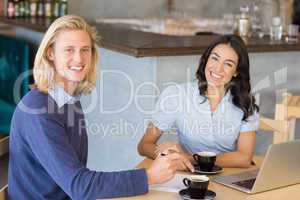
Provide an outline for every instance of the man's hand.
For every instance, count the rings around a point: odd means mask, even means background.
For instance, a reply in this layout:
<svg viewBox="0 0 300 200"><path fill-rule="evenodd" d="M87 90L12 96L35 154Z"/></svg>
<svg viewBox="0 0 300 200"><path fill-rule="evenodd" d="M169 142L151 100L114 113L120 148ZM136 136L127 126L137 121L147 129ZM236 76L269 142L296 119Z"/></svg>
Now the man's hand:
<svg viewBox="0 0 300 200"><path fill-rule="evenodd" d="M146 170L146 171L148 178L148 183L149 185L153 184L157 184L165 182L173 178L175 174L176 170L176 168L174 164L174 162L171 158L171 156L167 156L158 155L156 159L154 160L149 169Z"/></svg>
<svg viewBox="0 0 300 200"><path fill-rule="evenodd" d="M149 169L146 170L146 171L148 178L148 184L156 184L163 183L173 178L176 172L180 167L184 168L188 168L192 171L194 170L193 166L191 164L188 160L183 159L182 157L183 156L178 153L172 153L164 156L160 155L155 159Z"/></svg>

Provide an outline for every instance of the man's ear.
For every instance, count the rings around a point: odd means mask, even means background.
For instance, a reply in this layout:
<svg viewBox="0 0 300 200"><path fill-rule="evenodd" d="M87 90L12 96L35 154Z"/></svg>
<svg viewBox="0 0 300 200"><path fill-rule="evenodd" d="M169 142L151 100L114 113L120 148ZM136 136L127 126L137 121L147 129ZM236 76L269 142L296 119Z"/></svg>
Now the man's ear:
<svg viewBox="0 0 300 200"><path fill-rule="evenodd" d="M52 46L51 48L50 46L47 50L47 58L52 61L54 60L54 54Z"/></svg>

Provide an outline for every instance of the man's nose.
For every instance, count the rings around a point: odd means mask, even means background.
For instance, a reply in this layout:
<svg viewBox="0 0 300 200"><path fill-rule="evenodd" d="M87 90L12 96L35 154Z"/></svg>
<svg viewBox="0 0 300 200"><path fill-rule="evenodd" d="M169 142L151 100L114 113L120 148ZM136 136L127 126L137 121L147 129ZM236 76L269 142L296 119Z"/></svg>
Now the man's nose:
<svg viewBox="0 0 300 200"><path fill-rule="evenodd" d="M73 56L73 60L79 63L82 61L82 56L80 51L75 51L74 55Z"/></svg>

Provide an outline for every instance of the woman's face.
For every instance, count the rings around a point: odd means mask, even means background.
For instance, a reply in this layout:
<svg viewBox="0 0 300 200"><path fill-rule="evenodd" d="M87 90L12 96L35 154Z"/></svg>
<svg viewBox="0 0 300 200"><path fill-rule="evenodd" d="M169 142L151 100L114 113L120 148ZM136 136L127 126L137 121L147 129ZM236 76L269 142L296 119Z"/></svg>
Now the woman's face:
<svg viewBox="0 0 300 200"><path fill-rule="evenodd" d="M91 62L92 49L91 44L91 40L87 32L80 30L66 30L59 33L54 44L53 48L50 48L48 54L49 58L53 61L56 73L55 77L56 81L64 83L69 83L76 85L85 78L87 73L88 73Z"/></svg>
<svg viewBox="0 0 300 200"><path fill-rule="evenodd" d="M238 56L234 50L230 45L226 44L220 44L216 46L215 46L210 55L207 62L205 69L205 76L208 83L208 85L220 88L220 87L224 87L225 85L231 81L232 77L237 75L237 71L236 73L238 62Z"/></svg>

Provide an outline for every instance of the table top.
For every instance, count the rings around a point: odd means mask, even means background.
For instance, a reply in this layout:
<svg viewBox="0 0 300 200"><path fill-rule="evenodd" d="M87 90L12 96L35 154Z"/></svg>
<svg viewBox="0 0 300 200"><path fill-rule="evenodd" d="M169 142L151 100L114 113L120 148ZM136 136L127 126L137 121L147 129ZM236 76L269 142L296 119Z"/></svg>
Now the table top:
<svg viewBox="0 0 300 200"><path fill-rule="evenodd" d="M282 188L264 192L256 194L247 194L211 181L209 184L209 189L215 192L216 194L215 200L273 200L296 199L300 199L300 184L290 186ZM164 200L179 200L182 198L176 193L166 192L151 190L147 194L139 196L122 198L117 198L120 200L151 200L155 199ZM243 171L257 169L261 164L264 158L256 156L254 159L256 165L246 169L238 168L225 168L223 174L221 175L237 173ZM139 168L146 168L150 166L152 160L146 159L136 166ZM211 179L215 176L210 176ZM180 173L186 173L184 172L177 172Z"/></svg>

